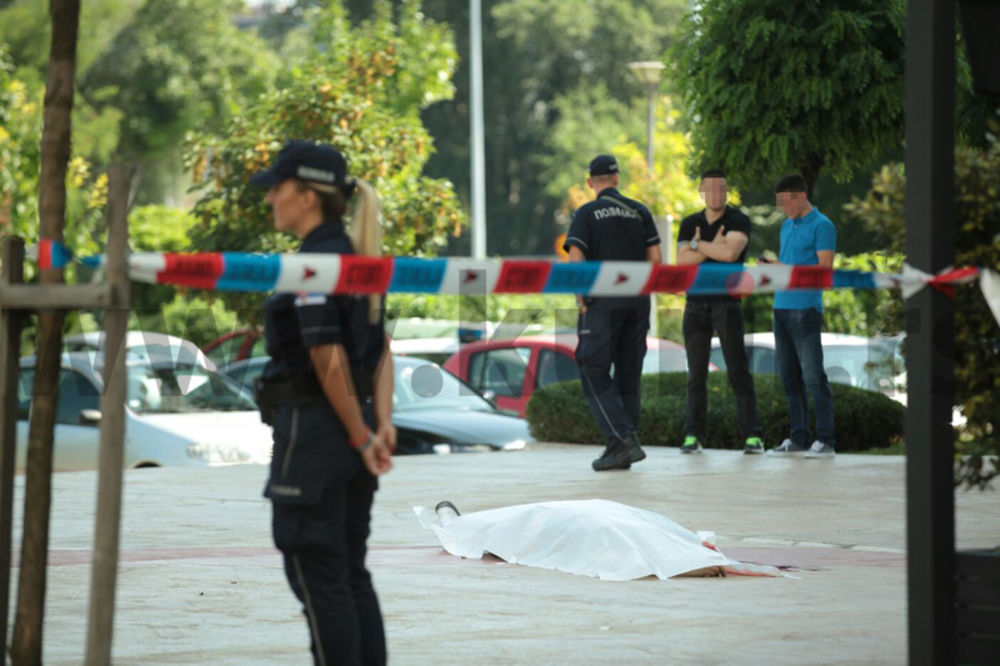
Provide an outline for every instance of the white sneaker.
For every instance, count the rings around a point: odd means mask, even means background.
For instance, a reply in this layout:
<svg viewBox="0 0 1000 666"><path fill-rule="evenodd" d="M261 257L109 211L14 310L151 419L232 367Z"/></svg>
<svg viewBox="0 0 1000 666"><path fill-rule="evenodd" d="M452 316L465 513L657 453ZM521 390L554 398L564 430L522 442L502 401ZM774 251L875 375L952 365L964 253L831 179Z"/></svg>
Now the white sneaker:
<svg viewBox="0 0 1000 666"><path fill-rule="evenodd" d="M835 455L835 450L833 446L824 443L816 439L812 444L808 451L803 454L803 457L808 458L833 458Z"/></svg>
<svg viewBox="0 0 1000 666"><path fill-rule="evenodd" d="M780 445L766 452L769 454L778 455L799 455L808 450L806 447L797 445L790 439L786 438Z"/></svg>

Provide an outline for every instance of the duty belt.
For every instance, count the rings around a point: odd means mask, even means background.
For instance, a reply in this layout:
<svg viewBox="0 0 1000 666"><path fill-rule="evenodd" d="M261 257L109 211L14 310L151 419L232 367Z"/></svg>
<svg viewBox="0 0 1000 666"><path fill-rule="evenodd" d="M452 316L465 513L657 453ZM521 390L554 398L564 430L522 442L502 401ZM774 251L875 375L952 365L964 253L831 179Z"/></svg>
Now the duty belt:
<svg viewBox="0 0 1000 666"><path fill-rule="evenodd" d="M298 375L270 382L258 377L254 382L255 400L260 408L262 421L271 425L275 406L281 404L289 404L299 406L326 404L328 401L317 379L311 376ZM374 382L372 374L364 370L352 368L352 377L357 397L360 402L365 402L373 396Z"/></svg>

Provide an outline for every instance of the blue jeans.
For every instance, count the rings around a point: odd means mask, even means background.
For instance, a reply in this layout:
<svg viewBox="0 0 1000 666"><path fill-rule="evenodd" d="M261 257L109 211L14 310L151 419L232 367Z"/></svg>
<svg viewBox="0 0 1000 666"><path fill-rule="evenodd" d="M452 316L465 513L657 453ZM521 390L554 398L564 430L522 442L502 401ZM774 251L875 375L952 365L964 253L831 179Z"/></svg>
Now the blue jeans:
<svg viewBox="0 0 1000 666"><path fill-rule="evenodd" d="M798 446L809 446L809 408L807 392L812 395L815 418L816 439L831 446L835 444L832 394L824 368L821 341L822 313L814 308L799 310L775 309L773 327L775 338L777 372L784 387L789 408L790 422L790 439Z"/></svg>

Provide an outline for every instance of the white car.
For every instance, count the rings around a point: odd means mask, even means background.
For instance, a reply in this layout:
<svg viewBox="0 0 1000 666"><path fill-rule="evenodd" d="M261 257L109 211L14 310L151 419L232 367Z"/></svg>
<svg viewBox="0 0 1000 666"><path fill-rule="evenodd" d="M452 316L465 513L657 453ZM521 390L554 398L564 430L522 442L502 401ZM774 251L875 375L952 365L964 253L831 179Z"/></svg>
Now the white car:
<svg viewBox="0 0 1000 666"><path fill-rule="evenodd" d="M897 349L897 340L830 333L820 333L824 364L829 381L883 393L896 400L905 403L905 364ZM774 336L773 332L747 333L744 338L751 374L777 374ZM726 366L718 337L713 337L710 358L721 370Z"/></svg>
<svg viewBox="0 0 1000 666"><path fill-rule="evenodd" d="M456 335L448 337L394 339L390 340L390 350L394 354L425 359L441 365L452 355L458 351L461 345Z"/></svg>
<svg viewBox="0 0 1000 666"><path fill-rule="evenodd" d="M125 347L133 357L154 354L160 357L168 357L175 363L198 365L205 368L216 369L215 363L207 357L198 346L188 340L167 334L145 331L127 331L125 338ZM88 352L95 353L103 350L105 333L101 331L93 331L63 337L63 352Z"/></svg>
<svg viewBox="0 0 1000 666"><path fill-rule="evenodd" d="M178 363L171 347L158 348L151 346L141 349L128 349L126 353L127 380L125 418L124 466L128 468L184 465L205 466L250 463L266 464L270 461L272 445L271 429L261 422L258 410L250 395L234 381L199 363ZM59 398L54 429L54 471L96 469L98 454L103 352L84 351L62 354L59 384ZM30 356L21 359L19 376L16 466L22 470L25 465L32 392L36 359Z"/></svg>
<svg viewBox="0 0 1000 666"><path fill-rule="evenodd" d="M845 334L821 333L821 344L823 348L824 364L829 381L879 392L905 406L907 402L907 378L905 361L900 351L905 335L872 338ZM776 374L774 332L745 334L745 341L751 373L759 374ZM721 368L726 368L718 337L712 339L711 360ZM952 425L959 428L967 421L959 407L954 407L952 413Z"/></svg>

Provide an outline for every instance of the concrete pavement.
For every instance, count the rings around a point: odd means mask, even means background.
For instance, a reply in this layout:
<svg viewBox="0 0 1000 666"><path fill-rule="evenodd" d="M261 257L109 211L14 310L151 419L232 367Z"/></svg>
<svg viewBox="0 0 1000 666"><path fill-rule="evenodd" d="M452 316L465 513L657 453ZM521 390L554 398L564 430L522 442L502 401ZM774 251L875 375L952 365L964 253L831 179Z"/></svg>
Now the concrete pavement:
<svg viewBox="0 0 1000 666"><path fill-rule="evenodd" d="M700 456L680 456L676 448L649 448L649 457L628 472L593 473L588 466L598 447L537 444L522 452L400 457L376 497L369 562L385 614L391 664L900 664L906 661L905 513L904 460L900 457L840 455L834 460L788 459L711 450ZM270 506L260 495L267 469L253 465L210 469L146 469L127 472L113 649L118 664L308 664L308 633L269 537ZM720 548L732 558L787 567L794 578L656 579L614 583L492 560L462 560L444 553L433 534L419 525L410 507L449 499L465 512L537 500L604 498L659 512L691 529L716 531ZM97 473L80 472L55 475L44 643L45 664L80 664L84 651ZM957 494L958 547L996 547L1000 541L1000 505L994 492ZM20 546L21 504L16 505L14 546ZM16 567L10 606L16 603ZM23 498L23 476L14 493Z"/></svg>

